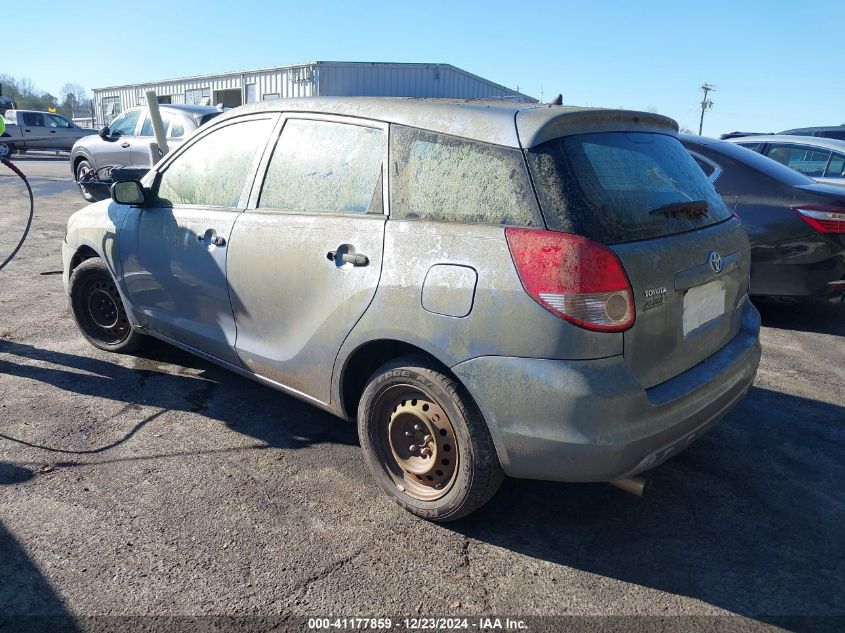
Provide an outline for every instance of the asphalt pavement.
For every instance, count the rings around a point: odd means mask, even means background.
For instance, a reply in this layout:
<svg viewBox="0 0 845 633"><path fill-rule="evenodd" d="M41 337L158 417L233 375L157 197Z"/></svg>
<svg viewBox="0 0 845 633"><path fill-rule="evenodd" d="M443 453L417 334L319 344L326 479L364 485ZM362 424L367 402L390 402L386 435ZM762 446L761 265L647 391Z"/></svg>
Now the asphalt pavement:
<svg viewBox="0 0 845 633"><path fill-rule="evenodd" d="M60 247L68 215L85 204L70 179L66 158L29 156L15 161L32 179L37 208L29 240L0 278L0 615L367 616L658 616L691 623L693 616L740 615L729 622L764 627L831 630L845 622L814 618L845 615L845 307L763 305L763 357L756 384L742 404L691 448L652 472L650 493L644 500L606 485L508 481L490 504L466 520L441 527L412 517L385 497L370 477L360 454L354 425L161 343L137 357L106 354L86 344L74 325L62 286ZM0 165L0 262L14 237L23 208L23 191ZM810 617L788 622L781 616Z"/></svg>

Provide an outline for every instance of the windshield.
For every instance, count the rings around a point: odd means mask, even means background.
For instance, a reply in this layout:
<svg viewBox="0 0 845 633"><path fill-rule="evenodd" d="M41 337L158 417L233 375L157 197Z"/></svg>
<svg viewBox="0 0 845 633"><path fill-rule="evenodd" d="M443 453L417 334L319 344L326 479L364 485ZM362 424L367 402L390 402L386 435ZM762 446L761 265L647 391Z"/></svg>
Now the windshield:
<svg viewBox="0 0 845 633"><path fill-rule="evenodd" d="M716 190L677 139L670 135L640 132L610 132L570 136L550 141L528 151L527 157L547 223L551 229L577 233L604 243L618 243L660 237L697 229L728 219L731 215Z"/></svg>

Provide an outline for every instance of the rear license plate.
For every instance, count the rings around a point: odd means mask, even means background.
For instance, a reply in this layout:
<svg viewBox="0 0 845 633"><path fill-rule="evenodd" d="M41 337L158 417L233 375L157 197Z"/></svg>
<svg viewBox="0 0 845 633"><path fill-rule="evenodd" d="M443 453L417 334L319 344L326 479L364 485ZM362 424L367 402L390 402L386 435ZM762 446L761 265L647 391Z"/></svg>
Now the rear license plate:
<svg viewBox="0 0 845 633"><path fill-rule="evenodd" d="M696 287L692 288L685 294L683 304L683 332L684 336L725 313L726 291L723 279L718 279Z"/></svg>

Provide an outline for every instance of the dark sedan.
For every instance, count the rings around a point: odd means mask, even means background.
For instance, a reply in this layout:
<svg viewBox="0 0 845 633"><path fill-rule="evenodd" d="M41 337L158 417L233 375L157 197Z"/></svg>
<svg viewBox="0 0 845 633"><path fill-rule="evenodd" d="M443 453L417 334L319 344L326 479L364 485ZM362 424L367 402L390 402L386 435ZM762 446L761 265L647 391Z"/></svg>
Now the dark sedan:
<svg viewBox="0 0 845 633"><path fill-rule="evenodd" d="M690 135L681 135L681 141L710 179L727 204L745 225L752 246L751 295L842 298L845 293L845 188L819 183L771 159L732 143Z"/></svg>

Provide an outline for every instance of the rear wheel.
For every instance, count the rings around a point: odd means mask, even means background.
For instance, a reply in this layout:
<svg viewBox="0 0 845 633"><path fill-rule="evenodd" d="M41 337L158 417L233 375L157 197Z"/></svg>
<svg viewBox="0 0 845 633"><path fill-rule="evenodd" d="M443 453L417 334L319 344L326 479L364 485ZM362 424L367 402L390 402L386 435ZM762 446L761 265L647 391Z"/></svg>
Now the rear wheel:
<svg viewBox="0 0 845 633"><path fill-rule="evenodd" d="M115 283L104 261L97 257L84 260L72 273L69 284L71 308L76 322L84 337L94 346L103 350L122 353L129 353L139 349L144 336L134 331L128 319Z"/></svg>
<svg viewBox="0 0 845 633"><path fill-rule="evenodd" d="M496 492L504 477L486 424L462 386L438 367L422 357L410 356L387 363L373 375L362 396L358 411L358 428L361 445L371 471L384 490L408 511L429 520L446 522L466 516L487 502Z"/></svg>
<svg viewBox="0 0 845 633"><path fill-rule="evenodd" d="M96 201L96 198L87 191L85 187L81 183L82 177L92 169L92 166L88 160L80 160L76 167L76 179L80 189L80 192L84 199L90 202Z"/></svg>

